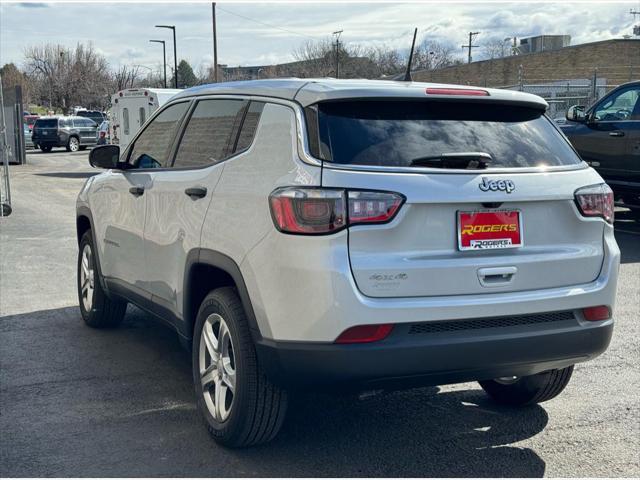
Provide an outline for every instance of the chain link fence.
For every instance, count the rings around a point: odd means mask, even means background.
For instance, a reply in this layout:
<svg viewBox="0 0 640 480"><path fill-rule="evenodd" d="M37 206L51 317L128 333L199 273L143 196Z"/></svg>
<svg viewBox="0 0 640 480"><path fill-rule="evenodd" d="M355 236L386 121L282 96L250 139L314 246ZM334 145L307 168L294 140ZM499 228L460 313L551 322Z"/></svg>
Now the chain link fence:
<svg viewBox="0 0 640 480"><path fill-rule="evenodd" d="M501 86L497 88L521 91L537 95L545 99L549 104L548 114L552 118L563 118L570 106L577 105L588 107L604 96L613 89L627 82L640 79L640 65L592 68L586 67L576 68L574 78L558 79L557 71L554 67L536 68L534 72L528 75L524 67L519 67L517 84Z"/></svg>

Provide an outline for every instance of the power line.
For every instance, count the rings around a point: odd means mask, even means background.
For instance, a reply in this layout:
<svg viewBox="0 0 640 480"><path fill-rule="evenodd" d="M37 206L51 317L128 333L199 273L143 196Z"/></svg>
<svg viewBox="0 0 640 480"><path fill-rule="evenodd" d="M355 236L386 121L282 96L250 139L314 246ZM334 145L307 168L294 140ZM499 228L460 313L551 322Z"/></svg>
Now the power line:
<svg viewBox="0 0 640 480"><path fill-rule="evenodd" d="M297 35L308 38L314 40L318 40L319 38L297 32L280 27L260 21L237 13L233 12L221 7L218 5L216 8L229 14L260 24L267 27L276 29L292 34Z"/></svg>

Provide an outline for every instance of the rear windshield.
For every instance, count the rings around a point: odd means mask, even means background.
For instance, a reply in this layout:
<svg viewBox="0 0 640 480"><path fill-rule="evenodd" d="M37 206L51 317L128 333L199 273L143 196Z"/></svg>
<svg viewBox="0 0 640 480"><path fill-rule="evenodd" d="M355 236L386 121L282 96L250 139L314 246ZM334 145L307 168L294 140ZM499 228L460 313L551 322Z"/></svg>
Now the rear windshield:
<svg viewBox="0 0 640 480"><path fill-rule="evenodd" d="M538 110L515 106L485 104L481 105L462 102L406 101L342 101L317 104L319 142L309 141L312 146L317 145L317 155L325 160L341 164L385 166L421 166L438 167L438 158L482 152L486 168L514 168L571 165L579 164L581 160L547 118ZM441 168L459 168L448 166L443 162Z"/></svg>
<svg viewBox="0 0 640 480"><path fill-rule="evenodd" d="M42 128L57 128L58 124L58 120L59 119L56 118L52 119L38 119L35 124L35 127Z"/></svg>

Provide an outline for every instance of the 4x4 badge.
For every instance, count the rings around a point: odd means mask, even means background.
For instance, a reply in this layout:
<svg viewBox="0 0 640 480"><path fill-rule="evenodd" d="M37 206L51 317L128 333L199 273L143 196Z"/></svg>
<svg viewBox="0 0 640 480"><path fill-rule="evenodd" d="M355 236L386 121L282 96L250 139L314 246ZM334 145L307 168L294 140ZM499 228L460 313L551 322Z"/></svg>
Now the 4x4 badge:
<svg viewBox="0 0 640 480"><path fill-rule="evenodd" d="M513 181L509 180L490 180L485 177L482 178L482 183L479 184L479 188L483 191L503 191L509 194L515 189L515 185Z"/></svg>

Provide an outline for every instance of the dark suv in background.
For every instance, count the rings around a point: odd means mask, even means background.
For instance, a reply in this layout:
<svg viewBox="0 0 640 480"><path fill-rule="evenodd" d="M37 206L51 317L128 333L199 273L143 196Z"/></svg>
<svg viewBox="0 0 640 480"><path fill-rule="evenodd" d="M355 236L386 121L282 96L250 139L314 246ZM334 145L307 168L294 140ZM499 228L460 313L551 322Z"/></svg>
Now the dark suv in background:
<svg viewBox="0 0 640 480"><path fill-rule="evenodd" d="M584 160L597 170L614 192L617 201L630 208L637 218L640 213L640 80L619 86L599 101L585 111L584 107L572 106L567 113L568 122L560 127Z"/></svg>
<svg viewBox="0 0 640 480"><path fill-rule="evenodd" d="M91 119L99 125L105 120L107 119L106 115L101 111L89 110L81 110L76 113L77 116L89 118Z"/></svg>
<svg viewBox="0 0 640 480"><path fill-rule="evenodd" d="M65 147L68 151L73 152L86 149L87 146L95 145L97 141L97 124L89 118L78 116L67 116L65 117L43 117L38 119L33 127L32 136L32 140L34 147L39 148L44 152L50 152L53 147Z"/></svg>

